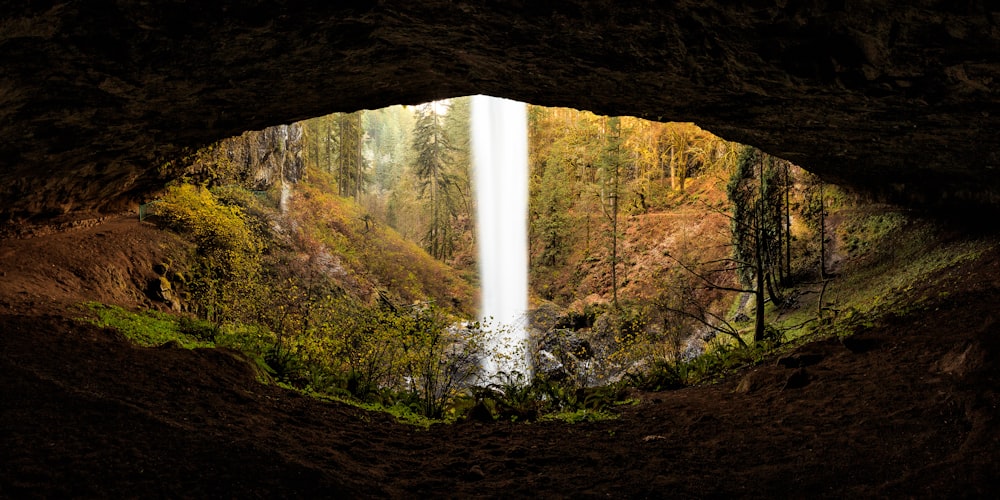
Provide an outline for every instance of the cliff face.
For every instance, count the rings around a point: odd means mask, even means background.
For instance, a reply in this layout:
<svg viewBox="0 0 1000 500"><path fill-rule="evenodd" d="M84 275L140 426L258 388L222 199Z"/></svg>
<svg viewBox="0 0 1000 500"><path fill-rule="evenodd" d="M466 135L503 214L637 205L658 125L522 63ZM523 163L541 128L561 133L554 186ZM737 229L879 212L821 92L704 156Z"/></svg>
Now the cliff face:
<svg viewBox="0 0 1000 500"><path fill-rule="evenodd" d="M170 163L190 149L243 132L323 114L477 93L497 95L544 105L558 105L655 119L692 121L728 139L750 143L834 180L917 200L994 202L1000 189L1000 94L1000 10L985 1L819 0L637 2L571 1L509 2L400 1L300 2L286 0L195 2L166 1L0 2L0 220L86 210L113 210L127 207L177 173Z"/></svg>
<svg viewBox="0 0 1000 500"><path fill-rule="evenodd" d="M217 175L220 168L229 177L238 180L243 187L255 190L265 190L283 182L294 183L300 180L304 172L304 161L302 153L304 147L302 126L297 123L289 125L278 125L259 131L248 131L238 136L222 140L204 153L187 171L195 175L212 175L213 170Z"/></svg>

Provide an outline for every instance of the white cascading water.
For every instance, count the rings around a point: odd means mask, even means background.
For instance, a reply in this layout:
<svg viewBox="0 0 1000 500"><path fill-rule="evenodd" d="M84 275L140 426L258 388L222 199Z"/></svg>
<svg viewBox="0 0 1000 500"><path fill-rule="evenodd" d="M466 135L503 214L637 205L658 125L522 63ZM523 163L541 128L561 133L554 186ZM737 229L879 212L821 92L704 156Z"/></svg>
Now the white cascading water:
<svg viewBox="0 0 1000 500"><path fill-rule="evenodd" d="M288 204L290 200L291 196L291 187L282 175L281 181L281 189L279 201L279 211L283 214L287 213L288 208Z"/></svg>
<svg viewBox="0 0 1000 500"><path fill-rule="evenodd" d="M478 95L471 98L471 135L476 195L481 297L480 314L487 329L486 348L488 354L483 363L483 380L494 379L499 372L520 372L527 380L531 375L531 364L528 358L526 320L528 301L528 264L527 233L528 191L527 107L524 103L487 96Z"/></svg>

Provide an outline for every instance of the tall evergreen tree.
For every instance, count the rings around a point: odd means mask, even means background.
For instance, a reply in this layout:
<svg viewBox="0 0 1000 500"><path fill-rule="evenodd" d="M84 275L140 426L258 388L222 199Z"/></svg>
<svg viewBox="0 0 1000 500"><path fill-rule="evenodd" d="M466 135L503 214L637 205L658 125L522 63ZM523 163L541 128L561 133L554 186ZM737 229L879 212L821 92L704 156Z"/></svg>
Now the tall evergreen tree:
<svg viewBox="0 0 1000 500"><path fill-rule="evenodd" d="M610 266L610 272L612 283L612 303L617 309L618 305L618 276L617 271L619 258L618 231L619 200L620 196L622 152L622 137L621 122L619 117L606 117L606 144L599 161L602 180L600 191L602 208L610 226L610 247L611 251Z"/></svg>
<svg viewBox="0 0 1000 500"><path fill-rule="evenodd" d="M475 244L475 207L471 184L472 162L471 139L471 99L467 97L453 98L445 119L445 130L451 149L449 172L452 181L450 186L453 203L450 234L454 236L451 243L454 254L450 263L454 266L467 266L474 269L477 256Z"/></svg>
<svg viewBox="0 0 1000 500"><path fill-rule="evenodd" d="M538 256L537 262L544 266L555 266L561 263L567 251L567 241L570 230L568 212L570 206L569 191L559 169L555 166L541 165L542 174L533 183L535 193L533 197L535 201L532 214L532 231L535 239L540 247L537 252Z"/></svg>
<svg viewBox="0 0 1000 500"><path fill-rule="evenodd" d="M453 177L454 193L458 198L459 205L455 208L459 217L470 217L474 208L472 204L470 172L471 168L471 110L469 97L451 98L451 104L445 119L445 131L451 151L449 172Z"/></svg>
<svg viewBox="0 0 1000 500"><path fill-rule="evenodd" d="M739 155L731 178L727 186L727 194L733 207L731 227L734 247L734 256L740 281L743 286L753 291L755 299L755 320L754 341L763 340L765 328L764 306L766 301L765 294L775 303L781 303L782 299L778 293L777 281L782 263L782 245L778 235L782 230L782 184L779 180L780 171L774 158L750 146L744 146Z"/></svg>
<svg viewBox="0 0 1000 500"><path fill-rule="evenodd" d="M423 239L425 248L432 256L440 260L448 258L454 250L454 235L451 231L451 219L455 216L459 197L456 193L456 178L452 172L453 160L453 149L444 128L444 118L437 110L434 102L420 106L417 110L417 118L413 138L413 148L415 153L414 172L417 179L420 197L427 201L427 207L430 213L428 228Z"/></svg>
<svg viewBox="0 0 1000 500"><path fill-rule="evenodd" d="M334 124L338 115L330 115L312 118L301 122L304 130L304 137L307 163L314 168L331 172L334 161L334 145L337 139Z"/></svg>
<svg viewBox="0 0 1000 500"><path fill-rule="evenodd" d="M372 179L372 184L377 191L384 192L390 191L396 188L405 166L409 163L409 154L412 141L410 137L413 127L413 114L403 106L391 106L365 113L365 126L369 139L366 143L370 149L372 161L371 167Z"/></svg>
<svg viewBox="0 0 1000 500"><path fill-rule="evenodd" d="M341 114L336 117L339 134L339 147L337 165L337 178L339 195L346 197L353 197L357 200L363 191L366 180L366 167L363 152L363 143L365 135L363 124L363 111Z"/></svg>

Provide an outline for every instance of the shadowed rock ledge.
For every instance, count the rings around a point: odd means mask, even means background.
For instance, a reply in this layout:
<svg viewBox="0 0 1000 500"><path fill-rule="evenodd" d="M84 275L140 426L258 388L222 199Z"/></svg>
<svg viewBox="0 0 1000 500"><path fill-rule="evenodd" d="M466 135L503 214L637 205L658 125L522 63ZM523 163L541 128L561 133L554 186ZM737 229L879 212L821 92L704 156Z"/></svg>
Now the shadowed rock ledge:
<svg viewBox="0 0 1000 500"><path fill-rule="evenodd" d="M568 1L456 2L450 1L312 2L265 0L255 2L121 1L62 2L0 2L0 221L129 207L177 173L171 163L191 148L243 132L323 114L477 93L497 95L544 105L570 106L606 114L626 114L654 119L692 121L726 138L751 143L833 180L900 199L925 203L994 203L1000 192L1000 96L1000 12L988 1L850 1L654 2Z"/></svg>

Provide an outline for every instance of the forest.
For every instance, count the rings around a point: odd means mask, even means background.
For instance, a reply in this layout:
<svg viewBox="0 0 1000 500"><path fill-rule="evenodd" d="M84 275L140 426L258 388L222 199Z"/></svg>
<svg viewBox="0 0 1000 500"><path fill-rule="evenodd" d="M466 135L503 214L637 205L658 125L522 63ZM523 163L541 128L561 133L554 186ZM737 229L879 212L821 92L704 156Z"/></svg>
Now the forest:
<svg viewBox="0 0 1000 500"><path fill-rule="evenodd" d="M501 355L484 340L489 332L509 328L477 316L478 278L468 97L422 104L334 114L225 140L188 156L186 174L147 207L147 220L183 236L193 245L187 257L158 265L159 280L150 287L159 307L180 315L146 318L165 322L181 344L230 346L255 358L261 379L316 396L389 411L410 419L610 419L609 409L627 400L628 388L664 389L703 383L814 333L835 313L826 304L828 252L824 216L831 207L849 204L850 196L792 164L753 148L721 139L691 123L660 123L629 117L611 117L565 108L529 107L529 255L530 311L526 311L533 372L478 376L483 358ZM108 327L142 320L120 308L93 303L98 323ZM808 308L798 299L815 296Z"/></svg>

